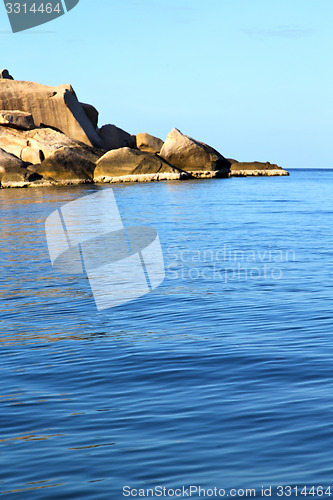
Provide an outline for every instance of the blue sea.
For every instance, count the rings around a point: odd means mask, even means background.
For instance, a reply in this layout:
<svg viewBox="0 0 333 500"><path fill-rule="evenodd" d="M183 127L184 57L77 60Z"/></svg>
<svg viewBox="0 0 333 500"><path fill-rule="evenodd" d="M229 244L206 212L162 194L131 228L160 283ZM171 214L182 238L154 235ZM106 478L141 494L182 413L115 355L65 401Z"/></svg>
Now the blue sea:
<svg viewBox="0 0 333 500"><path fill-rule="evenodd" d="M333 231L333 170L291 170L290 177L241 178L30 189L0 190L0 264L1 383L0 398L0 494L11 499L42 499L119 500L123 498L243 498L253 496L260 498L329 498L333 493ZM163 284L150 293L124 305L98 313L86 275L62 274L51 267L44 227L45 219L64 204L103 189L112 189L125 225L155 227L162 245L166 276Z"/></svg>

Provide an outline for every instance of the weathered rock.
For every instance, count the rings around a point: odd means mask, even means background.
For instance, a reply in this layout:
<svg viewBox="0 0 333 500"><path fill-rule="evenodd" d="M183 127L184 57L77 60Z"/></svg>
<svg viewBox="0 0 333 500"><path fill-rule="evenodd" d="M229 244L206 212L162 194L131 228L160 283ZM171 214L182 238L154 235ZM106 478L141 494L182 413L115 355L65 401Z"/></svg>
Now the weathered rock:
<svg viewBox="0 0 333 500"><path fill-rule="evenodd" d="M99 113L95 107L89 104L84 103L80 103L84 110L88 118L91 122L93 125L95 130L97 129Z"/></svg>
<svg viewBox="0 0 333 500"><path fill-rule="evenodd" d="M21 159L14 155L7 152L1 148L0 149L0 167L7 168L15 167L20 168L27 167L28 163L22 161Z"/></svg>
<svg viewBox="0 0 333 500"><path fill-rule="evenodd" d="M59 132L52 129L36 129L29 131L21 131L4 127L0 127L0 147L22 159L28 161L35 162L28 159L28 155L32 155L33 158L39 158L43 160L57 149L64 146L74 146L78 144L78 142Z"/></svg>
<svg viewBox="0 0 333 500"><path fill-rule="evenodd" d="M23 160L33 164L40 163L58 149L65 147L81 149L94 163L98 158L103 155L105 151L92 148L81 142L74 140L62 133L52 129L44 128L35 129L30 131L21 131L4 127L0 127L0 146L7 152L15 155Z"/></svg>
<svg viewBox="0 0 333 500"><path fill-rule="evenodd" d="M205 144L195 140L183 134L177 129L173 129L168 135L166 140L159 154L173 165L190 173L196 177L201 177L228 176L230 171L230 163L221 154L211 147Z"/></svg>
<svg viewBox="0 0 333 500"><path fill-rule="evenodd" d="M158 153L160 152L163 145L163 141L160 139L150 135L146 133L140 133L136 135L136 145L138 149L142 151L154 153Z"/></svg>
<svg viewBox="0 0 333 500"><path fill-rule="evenodd" d="M25 136L27 139L30 147L42 150L45 158L47 158L57 150L63 147L76 148L84 150L88 155L91 151L95 151L94 149L79 141L73 139L60 132L47 128L42 128L41 129L37 129L25 133Z"/></svg>
<svg viewBox="0 0 333 500"><path fill-rule="evenodd" d="M0 184L2 188L13 187L26 187L29 183L33 182L42 178L42 176L34 172L32 172L26 168L29 165L13 155L10 154L0 148Z"/></svg>
<svg viewBox="0 0 333 500"><path fill-rule="evenodd" d="M31 130L36 128L32 115L29 113L24 112L15 110L13 111L0 110L0 125L9 127L21 130Z"/></svg>
<svg viewBox="0 0 333 500"><path fill-rule="evenodd" d="M179 179L189 177L189 175L179 169L174 167L162 158L155 154L132 149L126 147L109 151L97 161L94 177L94 182L108 182L131 181L146 181L168 179Z"/></svg>
<svg viewBox="0 0 333 500"><path fill-rule="evenodd" d="M56 87L47 86L32 82L17 81L13 81L6 79L0 79L0 109L7 110L18 110L27 112L32 114L34 121L37 126L51 127L64 133L70 137L91 146L102 147L102 142L95 129L78 100L73 89L70 85L63 85Z"/></svg>
<svg viewBox="0 0 333 500"><path fill-rule="evenodd" d="M93 176L95 167L95 163L89 160L80 149L66 147L62 147L53 153L39 165L28 167L39 174L46 180L56 181L57 183L66 184L77 184L93 182Z"/></svg>
<svg viewBox="0 0 333 500"><path fill-rule="evenodd" d="M25 168L20 168L14 167L6 169L2 176L0 173L0 183L2 188L18 188L27 187L36 181L40 181L42 178L42 176Z"/></svg>
<svg viewBox="0 0 333 500"><path fill-rule="evenodd" d="M27 147L22 149L20 155L21 159L26 162L28 162L32 164L40 164L45 158L45 156L42 150L40 149L27 146Z"/></svg>
<svg viewBox="0 0 333 500"><path fill-rule="evenodd" d="M33 183L42 179L42 176L25 168L18 168L14 167L6 170L2 175L0 173L0 182L1 188L21 188L30 186Z"/></svg>
<svg viewBox="0 0 333 500"><path fill-rule="evenodd" d="M7 69L4 69L0 71L0 79L4 79L13 80L13 78L9 73Z"/></svg>
<svg viewBox="0 0 333 500"><path fill-rule="evenodd" d="M109 124L105 125L98 130L100 136L104 144L104 148L108 150L112 150L121 148L125 147L134 148L135 146L135 139L133 139L133 136L128 133L120 128L113 125Z"/></svg>
<svg viewBox="0 0 333 500"><path fill-rule="evenodd" d="M6 127L0 127L0 147L7 152L16 156L20 159L22 149L27 146L27 140L25 136L25 131L20 131Z"/></svg>
<svg viewBox="0 0 333 500"><path fill-rule="evenodd" d="M234 161L231 166L230 176L235 177L258 176L288 176L289 174L287 171L275 164L272 164L268 162L264 163L260 162L240 162Z"/></svg>

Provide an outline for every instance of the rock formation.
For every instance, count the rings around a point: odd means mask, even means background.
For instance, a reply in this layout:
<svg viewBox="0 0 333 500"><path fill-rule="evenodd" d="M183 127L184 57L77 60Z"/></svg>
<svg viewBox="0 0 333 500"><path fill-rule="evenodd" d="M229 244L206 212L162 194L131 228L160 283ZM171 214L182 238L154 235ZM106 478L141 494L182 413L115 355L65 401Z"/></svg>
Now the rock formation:
<svg viewBox="0 0 333 500"><path fill-rule="evenodd" d="M162 158L155 154L151 153L143 152L125 147L118 149L109 151L97 161L94 176L94 182L138 181L172 179L179 179L190 176L188 174L174 167Z"/></svg>
<svg viewBox="0 0 333 500"><path fill-rule="evenodd" d="M166 140L159 154L173 165L188 172L197 177L221 176L228 177L230 170L230 162L224 158L221 154L211 147L205 144L195 140L190 137L183 134L177 129L174 128L168 135Z"/></svg>
<svg viewBox="0 0 333 500"><path fill-rule="evenodd" d="M147 152L156 153L160 153L161 150L163 145L164 144L162 140L146 133L140 133L136 135L136 146L139 150Z"/></svg>
<svg viewBox="0 0 333 500"><path fill-rule="evenodd" d="M26 162L25 162L13 155L0 148L0 168L4 170L4 169L13 168L22 168L26 167L30 164Z"/></svg>
<svg viewBox="0 0 333 500"><path fill-rule="evenodd" d="M170 180L213 177L290 175L286 171L274 164L257 162L247 163L225 158L217 151L208 145L183 134L177 129L172 130L165 141L146 133L140 133L135 136L114 125L105 125L98 129L98 112L91 104L80 103L70 85L51 87L31 82L15 81L6 69L0 72L0 187L17 187L98 182L110 182Z"/></svg>
<svg viewBox="0 0 333 500"><path fill-rule="evenodd" d="M27 169L29 165L13 155L10 154L0 148L0 182L2 187L25 187L31 183L38 180L42 178L40 175Z"/></svg>
<svg viewBox="0 0 333 500"><path fill-rule="evenodd" d="M21 130L30 130L36 128L32 115L28 113L20 111L0 111L0 125Z"/></svg>
<svg viewBox="0 0 333 500"><path fill-rule="evenodd" d="M31 82L18 81L5 79L0 79L0 110L23 111L32 114L36 126L50 127L62 132L72 138L80 141L90 146L102 147L103 144L94 127L76 96L70 85L61 85L57 87L51 87Z"/></svg>
<svg viewBox="0 0 333 500"><path fill-rule="evenodd" d="M127 132L118 127L114 125L108 124L99 129L99 134L103 142L105 149L110 150L117 149L125 147L134 148L135 146L135 138Z"/></svg>
<svg viewBox="0 0 333 500"><path fill-rule="evenodd" d="M232 162L231 167L231 176L236 177L259 176L288 176L289 174L287 171L275 164L272 164L268 162L264 163L260 162L238 162L234 160L229 160Z"/></svg>
<svg viewBox="0 0 333 500"><path fill-rule="evenodd" d="M24 160L35 164L35 161L27 157L38 158L43 160L49 156L58 149L62 147L79 148L87 154L91 151L99 151L98 157L105 153L103 150L92 148L61 133L52 129L44 128L37 128L30 131L22 131L0 126L0 146L9 153L11 153Z"/></svg>
<svg viewBox="0 0 333 500"><path fill-rule="evenodd" d="M83 150L75 148L65 147L61 147L55 151L39 165L31 167L36 172L42 176L44 180L55 181L61 184L73 184L93 182L93 176L95 167L95 163L89 159ZM94 159L97 160L98 156Z"/></svg>

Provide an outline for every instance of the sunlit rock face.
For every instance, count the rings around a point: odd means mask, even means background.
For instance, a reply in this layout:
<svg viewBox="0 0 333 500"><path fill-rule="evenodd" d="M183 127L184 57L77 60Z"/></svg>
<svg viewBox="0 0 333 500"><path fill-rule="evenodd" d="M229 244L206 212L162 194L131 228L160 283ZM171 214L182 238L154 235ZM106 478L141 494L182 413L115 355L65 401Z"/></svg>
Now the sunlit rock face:
<svg viewBox="0 0 333 500"><path fill-rule="evenodd" d="M160 152L160 156L164 158L170 163L176 167L183 169L195 176L205 175L205 172L218 172L222 176L228 176L230 169L230 162L223 157L218 151L207 145L181 133L179 130L174 128L168 135Z"/></svg>
<svg viewBox="0 0 333 500"><path fill-rule="evenodd" d="M113 182L117 179L125 178L129 181L173 179L178 179L188 175L171 165L162 158L155 154L147 152L144 152L126 147L114 150L108 152L97 161L94 176L95 182Z"/></svg>
<svg viewBox="0 0 333 500"><path fill-rule="evenodd" d="M79 102L74 91L70 85L61 85L57 87L46 86L38 83L21 81L10 80L6 78L0 78L0 110L24 111L32 115L34 122L37 127L50 127L62 132L72 138L80 141L90 146L102 147L103 144L92 122Z"/></svg>

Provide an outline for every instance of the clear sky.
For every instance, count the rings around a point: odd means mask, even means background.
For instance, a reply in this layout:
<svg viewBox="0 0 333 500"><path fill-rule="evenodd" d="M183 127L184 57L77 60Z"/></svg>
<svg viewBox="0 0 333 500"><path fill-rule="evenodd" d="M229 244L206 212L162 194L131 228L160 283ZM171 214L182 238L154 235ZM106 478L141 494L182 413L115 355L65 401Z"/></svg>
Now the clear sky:
<svg viewBox="0 0 333 500"><path fill-rule="evenodd" d="M216 148L225 156L244 161L269 161L285 167L333 167L332 123L333 119L333 0L80 0L79 4L65 15L49 23L22 33L12 34L4 6L0 3L0 67L9 69L15 79L36 81L50 85L71 83L81 101L93 104L100 112L99 126L111 122L131 133L146 132L164 138L173 127Z"/></svg>

